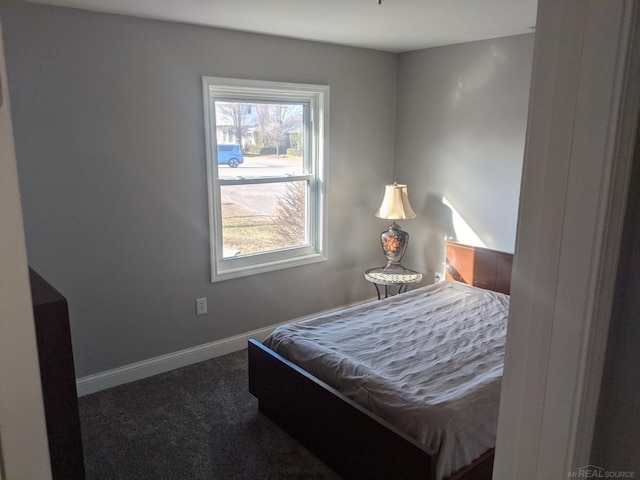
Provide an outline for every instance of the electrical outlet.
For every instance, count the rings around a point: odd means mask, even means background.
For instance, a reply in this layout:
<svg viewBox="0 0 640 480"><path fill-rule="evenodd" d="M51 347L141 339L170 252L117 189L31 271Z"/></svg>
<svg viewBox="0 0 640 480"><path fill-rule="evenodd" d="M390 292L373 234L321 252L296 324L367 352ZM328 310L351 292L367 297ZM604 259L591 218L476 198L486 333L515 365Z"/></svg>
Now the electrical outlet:
<svg viewBox="0 0 640 480"><path fill-rule="evenodd" d="M205 296L204 298L200 298L196 299L196 315L202 315L207 313L207 299Z"/></svg>

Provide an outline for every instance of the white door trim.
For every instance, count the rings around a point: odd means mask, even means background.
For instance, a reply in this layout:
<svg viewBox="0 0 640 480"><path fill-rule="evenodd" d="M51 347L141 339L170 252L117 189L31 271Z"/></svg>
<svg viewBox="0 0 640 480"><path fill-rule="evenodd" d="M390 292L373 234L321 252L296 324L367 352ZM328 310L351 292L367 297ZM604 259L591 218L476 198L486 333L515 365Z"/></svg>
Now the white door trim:
<svg viewBox="0 0 640 480"><path fill-rule="evenodd" d="M539 0L531 98L512 285L511 306L493 479L560 479L589 462L608 328L638 111L638 41L634 33L639 9L633 0L590 1L568 0Z"/></svg>
<svg viewBox="0 0 640 480"><path fill-rule="evenodd" d="M17 167L14 145L2 28L0 23L0 345L0 447L0 478L17 479L50 480L52 476L38 358L38 354L29 280Z"/></svg>

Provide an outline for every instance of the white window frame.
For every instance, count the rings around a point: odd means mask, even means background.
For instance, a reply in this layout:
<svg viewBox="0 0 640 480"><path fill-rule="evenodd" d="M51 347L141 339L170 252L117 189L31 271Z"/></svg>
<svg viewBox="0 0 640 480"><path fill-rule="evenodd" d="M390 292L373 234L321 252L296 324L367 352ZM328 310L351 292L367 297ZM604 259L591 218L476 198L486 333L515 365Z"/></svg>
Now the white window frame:
<svg viewBox="0 0 640 480"><path fill-rule="evenodd" d="M237 79L204 76L203 87L209 204L211 271L211 282L219 281L318 262L326 260L327 231L326 206L326 154L328 150L329 86L306 84ZM220 179L218 173L215 116L215 100L229 101L266 102L299 102L308 104L308 117L303 128L308 128L308 139L305 143L304 170L302 175L282 177L251 179L236 178L232 179ZM292 182L298 180L308 182L308 206L307 211L308 243L302 246L267 252L228 258L223 257L221 198L220 187L227 185L245 185L278 181Z"/></svg>

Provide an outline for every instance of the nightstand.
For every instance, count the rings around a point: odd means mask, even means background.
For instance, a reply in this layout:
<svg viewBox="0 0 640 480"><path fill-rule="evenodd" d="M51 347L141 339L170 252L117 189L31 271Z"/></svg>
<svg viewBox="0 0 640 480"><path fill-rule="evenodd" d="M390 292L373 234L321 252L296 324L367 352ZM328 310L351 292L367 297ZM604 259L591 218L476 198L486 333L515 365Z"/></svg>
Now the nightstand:
<svg viewBox="0 0 640 480"><path fill-rule="evenodd" d="M378 299L381 299L381 293L380 286L384 286L384 299L393 294L390 287L397 287L396 295L405 292L409 284L421 282L422 278L422 274L418 272L407 269L399 271L391 271L387 270L383 267L378 267L367 270L364 274L366 280L374 284L377 293Z"/></svg>

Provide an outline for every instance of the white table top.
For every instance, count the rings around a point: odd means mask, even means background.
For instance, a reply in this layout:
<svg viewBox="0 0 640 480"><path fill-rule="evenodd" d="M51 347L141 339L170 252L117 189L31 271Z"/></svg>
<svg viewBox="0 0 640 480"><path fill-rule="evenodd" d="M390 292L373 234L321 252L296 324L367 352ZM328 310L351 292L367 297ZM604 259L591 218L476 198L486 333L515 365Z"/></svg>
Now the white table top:
<svg viewBox="0 0 640 480"><path fill-rule="evenodd" d="M383 267L376 267L366 271L364 275L365 279L370 282L385 285L393 285L415 283L421 281L422 277L421 273L409 269L401 270L387 270Z"/></svg>

